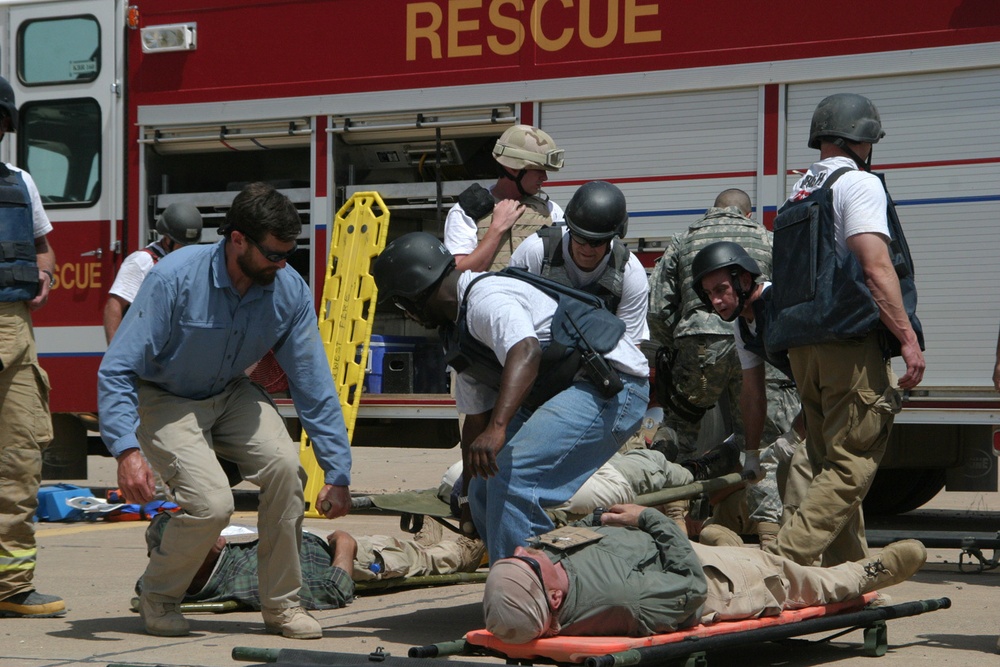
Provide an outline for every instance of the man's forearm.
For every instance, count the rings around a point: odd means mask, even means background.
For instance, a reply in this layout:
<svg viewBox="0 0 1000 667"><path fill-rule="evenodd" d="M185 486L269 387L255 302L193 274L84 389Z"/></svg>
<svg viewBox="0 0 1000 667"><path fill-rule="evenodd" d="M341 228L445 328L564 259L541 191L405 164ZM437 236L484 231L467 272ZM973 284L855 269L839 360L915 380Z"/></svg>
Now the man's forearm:
<svg viewBox="0 0 1000 667"><path fill-rule="evenodd" d="M755 368L743 370L740 398L740 410L744 420L745 448L750 451L760 448L767 408L764 366L763 364Z"/></svg>

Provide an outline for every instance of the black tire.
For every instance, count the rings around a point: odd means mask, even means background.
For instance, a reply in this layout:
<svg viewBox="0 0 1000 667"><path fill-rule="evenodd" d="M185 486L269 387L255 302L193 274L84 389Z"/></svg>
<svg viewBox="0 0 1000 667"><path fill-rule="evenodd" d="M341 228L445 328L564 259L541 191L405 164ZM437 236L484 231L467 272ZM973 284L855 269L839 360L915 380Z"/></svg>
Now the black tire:
<svg viewBox="0 0 1000 667"><path fill-rule="evenodd" d="M933 498L943 489L946 479L946 470L939 468L900 468L896 469L879 469L863 504L865 515L884 516L900 514L919 508Z"/></svg>

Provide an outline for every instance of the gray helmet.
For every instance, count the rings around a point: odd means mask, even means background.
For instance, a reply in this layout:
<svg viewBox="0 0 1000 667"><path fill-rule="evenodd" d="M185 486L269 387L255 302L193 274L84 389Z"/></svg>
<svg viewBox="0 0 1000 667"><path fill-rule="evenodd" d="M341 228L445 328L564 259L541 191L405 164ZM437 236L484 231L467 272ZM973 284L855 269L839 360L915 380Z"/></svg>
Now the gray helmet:
<svg viewBox="0 0 1000 667"><path fill-rule="evenodd" d="M548 171L557 171L564 166L564 151L556 146L554 139L544 131L528 125L514 125L506 130L497 141L493 150L494 158L502 165L516 170L529 169L542 169Z"/></svg>
<svg viewBox="0 0 1000 667"><path fill-rule="evenodd" d="M809 137L809 148L820 149L820 140L824 137L837 137L856 142L876 143L886 134L882 129L879 112L871 100L861 95L848 93L838 93L827 97L820 102L813 113Z"/></svg>
<svg viewBox="0 0 1000 667"><path fill-rule="evenodd" d="M605 181L592 181L586 183L577 190L569 201L565 214L567 226L574 235L593 241L608 241L616 236L623 238L627 230L628 217L625 197L618 187Z"/></svg>
<svg viewBox="0 0 1000 667"><path fill-rule="evenodd" d="M743 290L739 280L741 269L756 279L762 273L757 263L740 244L728 241L721 241L708 244L696 254L692 262L693 288L700 299L709 309L713 309L710 298L702 285L702 280L709 274L720 269L728 268L733 281L733 287L739 299L739 303L732 316L726 321L734 321L743 308L751 290Z"/></svg>
<svg viewBox="0 0 1000 667"><path fill-rule="evenodd" d="M378 289L377 303L381 304L391 300L395 302L400 299L411 302L438 282L450 269L455 267L454 257L435 236L425 232L415 232L401 236L390 243L377 258L372 269L372 274Z"/></svg>
<svg viewBox="0 0 1000 667"><path fill-rule="evenodd" d="M169 205L157 219L156 228L158 233L169 238L182 245L195 244L201 241L203 225L202 216L196 207L188 203L178 202Z"/></svg>
<svg viewBox="0 0 1000 667"><path fill-rule="evenodd" d="M4 78L0 76L0 110L10 118L10 132L16 132L17 128L18 112L13 89L10 83Z"/></svg>

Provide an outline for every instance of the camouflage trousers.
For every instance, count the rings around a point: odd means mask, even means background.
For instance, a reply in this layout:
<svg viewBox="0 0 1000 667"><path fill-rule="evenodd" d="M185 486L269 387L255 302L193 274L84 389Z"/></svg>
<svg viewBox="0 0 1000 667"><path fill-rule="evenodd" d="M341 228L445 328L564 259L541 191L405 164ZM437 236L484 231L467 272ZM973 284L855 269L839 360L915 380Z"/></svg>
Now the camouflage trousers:
<svg viewBox="0 0 1000 667"><path fill-rule="evenodd" d="M772 443L762 449L760 457L761 470L765 477L747 489L747 504L750 520L760 522L780 523L783 511L782 501L785 477L791 457L801 441L790 426L801 409L798 395L793 384L787 381L767 379L766 384L768 414L764 425L763 442Z"/></svg>

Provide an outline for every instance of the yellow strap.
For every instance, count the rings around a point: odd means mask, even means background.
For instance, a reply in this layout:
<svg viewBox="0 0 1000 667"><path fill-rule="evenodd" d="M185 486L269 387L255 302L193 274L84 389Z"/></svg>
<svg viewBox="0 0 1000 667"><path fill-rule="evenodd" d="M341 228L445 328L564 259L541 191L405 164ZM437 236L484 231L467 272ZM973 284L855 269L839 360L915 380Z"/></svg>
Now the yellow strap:
<svg viewBox="0 0 1000 667"><path fill-rule="evenodd" d="M385 248L390 212L377 192L360 192L353 195L336 214L331 234L331 242L319 314L319 329L341 405L349 439L353 434L368 355L371 330L376 306L377 289L370 271L372 261ZM324 484L324 473L317 461L307 434L303 430L300 449L300 460L308 475L305 493L307 517L322 517L321 512L312 505Z"/></svg>

